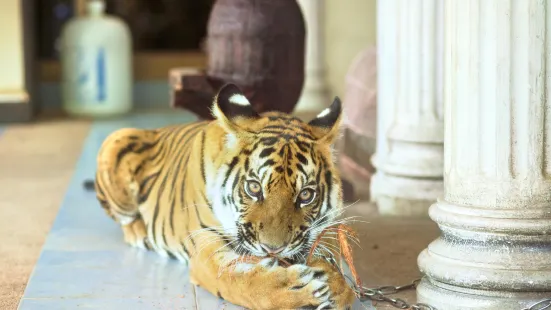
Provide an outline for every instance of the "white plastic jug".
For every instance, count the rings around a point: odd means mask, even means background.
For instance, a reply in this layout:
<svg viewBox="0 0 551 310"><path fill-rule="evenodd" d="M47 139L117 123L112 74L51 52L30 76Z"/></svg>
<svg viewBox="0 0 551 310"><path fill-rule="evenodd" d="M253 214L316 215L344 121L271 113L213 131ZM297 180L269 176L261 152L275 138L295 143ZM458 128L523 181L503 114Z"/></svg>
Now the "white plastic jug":
<svg viewBox="0 0 551 310"><path fill-rule="evenodd" d="M60 44L62 67L62 89L63 107L68 114L83 116L102 116L122 114L132 110L132 45L130 32L126 24L119 18L104 14L105 4L100 0L90 0L87 4L87 15L70 19L63 29Z"/></svg>

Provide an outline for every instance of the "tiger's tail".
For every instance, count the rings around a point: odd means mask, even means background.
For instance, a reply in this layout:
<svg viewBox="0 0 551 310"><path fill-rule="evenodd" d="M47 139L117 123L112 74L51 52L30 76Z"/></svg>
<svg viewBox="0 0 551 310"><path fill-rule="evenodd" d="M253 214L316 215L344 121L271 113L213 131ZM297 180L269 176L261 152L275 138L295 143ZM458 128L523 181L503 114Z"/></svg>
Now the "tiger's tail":
<svg viewBox="0 0 551 310"><path fill-rule="evenodd" d="M95 191L95 179L87 179L83 181L83 188L87 191Z"/></svg>

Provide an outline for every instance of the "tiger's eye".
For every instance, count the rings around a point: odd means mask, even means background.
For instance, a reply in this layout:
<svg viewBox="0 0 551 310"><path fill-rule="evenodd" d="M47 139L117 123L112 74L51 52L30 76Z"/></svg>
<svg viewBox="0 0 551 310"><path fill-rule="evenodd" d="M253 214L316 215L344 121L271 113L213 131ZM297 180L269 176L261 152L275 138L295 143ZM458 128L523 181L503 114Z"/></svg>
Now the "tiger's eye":
<svg viewBox="0 0 551 310"><path fill-rule="evenodd" d="M307 188L308 189L303 189L299 194L299 202L302 204L307 204L312 202L312 201L315 197L315 192L313 189Z"/></svg>
<svg viewBox="0 0 551 310"><path fill-rule="evenodd" d="M246 185L246 189L248 194L253 197L257 197L261 196L262 192L262 188L260 184L256 181L248 181Z"/></svg>

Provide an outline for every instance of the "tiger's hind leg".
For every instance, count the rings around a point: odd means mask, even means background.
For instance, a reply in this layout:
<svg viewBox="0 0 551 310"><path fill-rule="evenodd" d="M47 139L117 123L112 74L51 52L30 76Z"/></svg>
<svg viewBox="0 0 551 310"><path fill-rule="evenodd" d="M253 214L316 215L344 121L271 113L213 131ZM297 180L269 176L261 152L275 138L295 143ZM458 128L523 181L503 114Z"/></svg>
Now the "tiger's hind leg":
<svg viewBox="0 0 551 310"><path fill-rule="evenodd" d="M108 216L120 224L123 232L125 242L132 246L150 250L151 248L148 241L147 236L147 231L146 226L141 216L138 212L135 216L130 216L116 213L116 210L121 208L115 207L111 207L110 203L104 200L100 200L100 204Z"/></svg>
<svg viewBox="0 0 551 310"><path fill-rule="evenodd" d="M143 176L147 171L149 152L155 145L155 134L149 130L131 129L121 129L111 134L104 142L99 152L97 160L98 167L95 184L97 197L101 205L109 216L121 225L125 242L133 246L150 250L146 225L139 210L140 183Z"/></svg>
<svg viewBox="0 0 551 310"><path fill-rule="evenodd" d="M103 207L108 215L121 225L125 242L130 245L134 247L143 248L141 249L152 250L148 240L147 228L143 219L139 213L132 219L127 216L123 216L114 214L111 208L107 208Z"/></svg>
<svg viewBox="0 0 551 310"><path fill-rule="evenodd" d="M137 247L144 249L151 250L151 246L149 244L146 226L142 218L138 217L133 221L129 224L125 225L122 225L122 228L124 236L124 241L132 246Z"/></svg>
<svg viewBox="0 0 551 310"><path fill-rule="evenodd" d="M101 191L97 191L97 195L100 201L100 203L106 214L116 222L120 224L123 232L125 242L132 246L148 250L152 249L149 244L146 225L141 215L138 210L137 206L132 208L127 205L123 208L115 204L116 202L106 197Z"/></svg>

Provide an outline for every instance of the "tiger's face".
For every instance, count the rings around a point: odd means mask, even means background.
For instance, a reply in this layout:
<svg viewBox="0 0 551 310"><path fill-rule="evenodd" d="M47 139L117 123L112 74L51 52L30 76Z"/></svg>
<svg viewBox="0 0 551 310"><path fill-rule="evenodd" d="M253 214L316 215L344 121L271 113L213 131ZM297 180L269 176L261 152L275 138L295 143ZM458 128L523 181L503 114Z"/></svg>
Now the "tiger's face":
<svg viewBox="0 0 551 310"><path fill-rule="evenodd" d="M290 129L282 129L280 133L268 138L260 134L250 155L245 161L240 172L236 176L237 184L235 188L231 188L237 220L236 219L237 236L243 248L254 255L263 256L270 254L285 257L292 257L308 253L312 242L316 238L324 224L330 223L332 219L330 211L339 207L341 184L333 166L329 146L317 144L313 141L303 140L290 133L286 136L284 132L291 131L300 132L301 122L284 117L279 117L276 122L289 123ZM250 149L244 146L245 153ZM292 129L293 123L298 126Z"/></svg>
<svg viewBox="0 0 551 310"><path fill-rule="evenodd" d="M294 260L304 260L318 234L340 214L342 197L340 179L333 163L332 145L338 133L341 111L340 100L336 98L332 105L308 123L283 113L270 113L260 116L254 111L246 98L236 86L228 85L221 89L215 100L213 112L225 132L224 153L216 180L210 188L214 212L226 231L234 237L233 246L238 253L260 256L273 255Z"/></svg>

